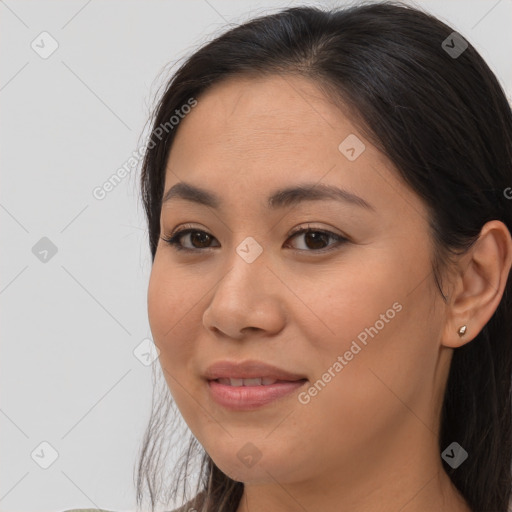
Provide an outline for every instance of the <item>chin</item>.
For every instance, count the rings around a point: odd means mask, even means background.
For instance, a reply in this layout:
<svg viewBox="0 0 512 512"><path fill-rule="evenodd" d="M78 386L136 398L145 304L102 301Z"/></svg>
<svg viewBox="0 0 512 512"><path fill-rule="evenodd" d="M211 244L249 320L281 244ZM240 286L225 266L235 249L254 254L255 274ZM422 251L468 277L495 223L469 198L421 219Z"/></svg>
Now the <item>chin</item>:
<svg viewBox="0 0 512 512"><path fill-rule="evenodd" d="M288 483L300 477L297 473L303 465L303 462L295 461L286 456L287 450L277 452L273 451L272 455L266 456L262 453L260 458L256 461L250 459L250 455L252 448L249 441L246 446L235 455L224 453L212 458L219 469L230 478L233 480L249 484L275 484L276 480L282 483Z"/></svg>
<svg viewBox="0 0 512 512"><path fill-rule="evenodd" d="M274 476L274 470L265 468L259 463L250 468L241 463L237 460L236 462L232 461L229 463L220 465L216 463L220 470L233 480L249 484L264 484L275 483L275 480L271 477Z"/></svg>

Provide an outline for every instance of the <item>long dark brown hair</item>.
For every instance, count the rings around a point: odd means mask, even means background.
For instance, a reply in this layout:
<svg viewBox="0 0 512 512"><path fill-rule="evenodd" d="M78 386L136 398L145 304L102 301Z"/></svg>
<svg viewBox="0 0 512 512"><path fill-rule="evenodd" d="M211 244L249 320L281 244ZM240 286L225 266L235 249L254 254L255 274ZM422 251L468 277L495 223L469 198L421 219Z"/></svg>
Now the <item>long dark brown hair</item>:
<svg viewBox="0 0 512 512"><path fill-rule="evenodd" d="M468 250L488 220L502 220L511 232L512 204L506 191L512 184L512 109L495 75L469 41L453 38L453 29L430 14L399 2L363 3L329 10L313 7L294 7L238 25L201 47L183 63L169 81L152 116L151 142L146 152L141 171L141 196L147 218L150 250L153 262L160 234L160 216L167 158L179 125L171 126L168 119L213 85L229 77L296 74L313 80L329 98L349 106L360 131L393 162L403 180L422 198L428 209L433 246L432 270L443 299L442 277L452 255ZM443 462L446 471L474 512L507 512L511 490L512 432L512 319L510 274L499 308L475 339L454 351L442 409L439 451L456 440L470 455L456 470ZM153 407L141 448L137 471L137 504L141 506L147 485L152 511L158 501L163 502L191 492L189 471L194 460L196 484L187 506L202 512L236 512L244 485L229 478L216 465L191 434L189 444L177 468L168 477L164 472L166 453L164 445L176 428L167 424L167 418L180 416L165 385ZM457 56L450 49L462 49L464 41L469 45Z"/></svg>

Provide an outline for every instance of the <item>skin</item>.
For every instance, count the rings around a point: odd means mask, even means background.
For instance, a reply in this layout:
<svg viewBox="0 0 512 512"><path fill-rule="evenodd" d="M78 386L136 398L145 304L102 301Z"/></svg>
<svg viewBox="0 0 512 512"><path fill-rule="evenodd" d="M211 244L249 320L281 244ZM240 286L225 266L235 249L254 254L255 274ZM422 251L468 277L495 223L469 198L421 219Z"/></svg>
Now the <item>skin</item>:
<svg viewBox="0 0 512 512"><path fill-rule="evenodd" d="M208 90L179 126L166 168L165 191L180 181L201 186L219 195L225 204L218 210L174 197L161 207L161 237L186 224L212 235L210 239L182 237L180 242L198 253L179 252L160 239L152 270L148 292L149 321L168 386L190 430L223 472L246 486L237 512L288 512L300 510L406 512L471 511L445 473L437 445L440 408L454 348L470 343L494 313L502 297L512 259L512 242L505 224L495 220L484 225L478 241L442 281L449 301L445 305L435 284L431 264L432 246L424 203L399 178L392 163L371 144L341 111L306 78L275 76L256 79L232 78ZM230 411L212 401L202 373L210 363L225 359L236 360L257 359L306 376L311 386L344 354L364 329L374 325L397 302L403 307L307 404L300 403L296 392L254 411ZM264 200L276 189L305 182L324 183L344 188L368 201L375 211L331 200L310 201L277 211L266 210ZM331 237L315 243L302 233L290 238L290 229L310 223L317 230L329 231L349 238L343 245ZM355 161L349 161L337 148L349 134L356 134L367 147ZM251 264L238 255L236 247L250 235L264 250ZM243 464L236 453L250 441L262 456L252 468ZM456 332L465 323L468 331L462 338Z"/></svg>

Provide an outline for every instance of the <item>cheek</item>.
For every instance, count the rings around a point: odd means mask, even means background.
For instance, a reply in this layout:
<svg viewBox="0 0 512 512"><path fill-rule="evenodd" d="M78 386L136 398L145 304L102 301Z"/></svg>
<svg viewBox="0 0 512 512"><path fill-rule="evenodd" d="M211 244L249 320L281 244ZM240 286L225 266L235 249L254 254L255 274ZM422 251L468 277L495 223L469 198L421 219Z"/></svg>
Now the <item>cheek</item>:
<svg viewBox="0 0 512 512"><path fill-rule="evenodd" d="M190 281L183 278L185 273L166 268L155 258L148 287L148 318L154 342L160 352L160 361L167 379L170 374L181 380L189 367L188 362L193 357L195 342L198 337L198 331L202 325L200 312L201 302L200 303L201 293L190 286Z"/></svg>
<svg viewBox="0 0 512 512"><path fill-rule="evenodd" d="M413 382L422 380L435 362L435 347L432 343L435 327L424 325L430 305L426 282L411 294L411 274L401 271L402 262L384 258L371 264L367 261L360 265L350 265L350 272L340 269L312 283L298 280L297 296L309 298L305 303L310 307L294 317L301 321L299 329L305 339L310 341L307 358L313 382L302 402L323 403L318 412L324 407L333 412L337 410L342 417L354 411L361 415L353 424L354 428L373 409L389 404L387 398L399 403L389 389L394 390L407 400L412 398L416 388ZM353 420L346 418L343 422Z"/></svg>
<svg viewBox="0 0 512 512"><path fill-rule="evenodd" d="M300 399L305 411L309 409L309 418L322 418L328 410L330 421L326 424L317 426L327 437L342 431L346 437L345 449L369 443L376 430L383 434L407 413L408 407L419 403L425 391L425 383L430 383L435 370L437 355L436 337L439 326L428 322L432 296L428 280L411 292L410 275L392 271L393 267L376 268L374 276L343 278L332 277L332 299L329 291L323 300L318 295L315 310L332 331L324 337L317 336L315 370L315 379Z"/></svg>
<svg viewBox="0 0 512 512"><path fill-rule="evenodd" d="M200 417L201 407L197 407L197 402L190 397L199 395L199 390L193 388L200 383L194 378L194 371L192 364L196 345L195 340L199 339L199 330L202 326L200 310L201 304L200 300L203 293L197 292L190 285L190 281L183 277L184 273L166 268L155 259L148 287L148 318L154 342L159 350L159 361L162 368L162 372L172 396L180 412L191 429L196 433L196 426L208 419Z"/></svg>
<svg viewBox="0 0 512 512"><path fill-rule="evenodd" d="M148 308L148 318L154 341L157 346L161 351L164 347L164 340L166 332L169 330L175 321L177 298L175 294L177 291L177 287L172 285L169 272L163 272L163 266L159 264L158 255L153 265L150 277L147 296Z"/></svg>
<svg viewBox="0 0 512 512"><path fill-rule="evenodd" d="M300 322L300 329L305 340L314 340L314 348L318 355L322 367L336 355L341 354L350 349L352 341L359 337L362 344L369 335L365 330L378 322L379 332L389 331L389 324L393 322L397 312L393 307L393 303L403 301L405 283L397 279L393 266L383 258L370 264L367 260L353 261L345 261L336 268L332 266L321 272L317 272L313 279L295 279L294 292L306 307L298 303L294 318ZM385 318L381 320L382 313Z"/></svg>

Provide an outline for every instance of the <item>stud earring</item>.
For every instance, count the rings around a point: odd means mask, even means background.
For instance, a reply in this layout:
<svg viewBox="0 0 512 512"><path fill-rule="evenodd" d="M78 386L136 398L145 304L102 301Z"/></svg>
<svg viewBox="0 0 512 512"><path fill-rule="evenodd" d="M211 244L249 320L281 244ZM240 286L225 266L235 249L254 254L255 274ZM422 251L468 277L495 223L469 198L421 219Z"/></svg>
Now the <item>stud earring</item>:
<svg viewBox="0 0 512 512"><path fill-rule="evenodd" d="M466 332L467 327L468 326L464 325L460 327L458 331L459 336L462 337Z"/></svg>

